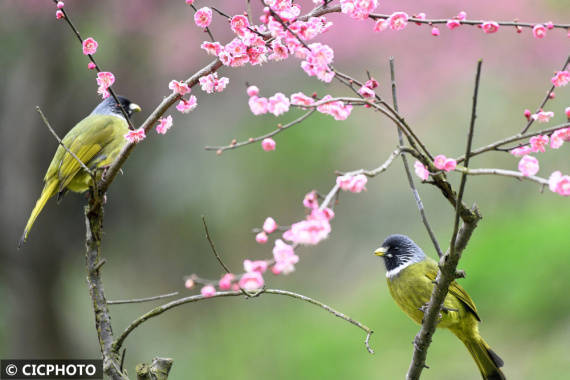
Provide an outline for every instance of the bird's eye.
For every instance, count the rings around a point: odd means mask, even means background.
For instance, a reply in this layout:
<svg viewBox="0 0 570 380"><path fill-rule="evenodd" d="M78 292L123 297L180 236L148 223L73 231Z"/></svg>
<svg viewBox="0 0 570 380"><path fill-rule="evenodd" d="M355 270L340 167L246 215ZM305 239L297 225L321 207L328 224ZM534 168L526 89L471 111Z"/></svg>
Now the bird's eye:
<svg viewBox="0 0 570 380"><path fill-rule="evenodd" d="M391 258L392 258L393 255L391 254L387 254L386 257Z"/></svg>

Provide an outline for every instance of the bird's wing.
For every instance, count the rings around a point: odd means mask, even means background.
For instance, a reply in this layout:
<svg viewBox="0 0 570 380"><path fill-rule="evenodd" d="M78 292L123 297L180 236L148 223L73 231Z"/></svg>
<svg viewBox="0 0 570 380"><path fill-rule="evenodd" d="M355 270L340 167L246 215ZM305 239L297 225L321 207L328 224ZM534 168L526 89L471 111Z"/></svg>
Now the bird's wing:
<svg viewBox="0 0 570 380"><path fill-rule="evenodd" d="M466 308L475 316L478 321L482 321L479 316L475 305L473 301L465 290L454 280L449 287L449 293L450 293L463 303ZM435 281L437 274L437 265L433 270L431 269L426 272L426 276L432 281Z"/></svg>
<svg viewBox="0 0 570 380"><path fill-rule="evenodd" d="M70 133L68 142L66 137L63 142L68 148L72 152L91 170L94 166L94 162L98 161L98 153L111 141L113 134L113 122L116 122L119 118L112 116L91 116L81 121ZM59 191L63 191L75 176L82 168L79 162L62 147L60 145L58 152L61 158L57 165L57 175L59 179Z"/></svg>

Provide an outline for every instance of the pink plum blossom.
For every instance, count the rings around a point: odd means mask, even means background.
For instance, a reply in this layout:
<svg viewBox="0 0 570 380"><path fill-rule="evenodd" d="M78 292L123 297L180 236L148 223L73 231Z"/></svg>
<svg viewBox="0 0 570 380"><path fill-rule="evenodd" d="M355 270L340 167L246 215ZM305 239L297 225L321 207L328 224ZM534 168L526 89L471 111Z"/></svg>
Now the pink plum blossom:
<svg viewBox="0 0 570 380"><path fill-rule="evenodd" d="M56 12L56 19L63 19L65 16L62 10L60 9L59 8Z"/></svg>
<svg viewBox="0 0 570 380"><path fill-rule="evenodd" d="M524 115L527 120L531 120L530 119L532 115L531 111L529 109L525 109L524 111Z"/></svg>
<svg viewBox="0 0 570 380"><path fill-rule="evenodd" d="M314 99L308 96L307 96L301 92L299 92L291 95L291 104L293 105L302 106L306 105L307 106L311 105L314 103Z"/></svg>
<svg viewBox="0 0 570 380"><path fill-rule="evenodd" d="M366 86L362 86L358 91L358 92L362 97L367 98L373 98L375 97L375 93L373 90Z"/></svg>
<svg viewBox="0 0 570 380"><path fill-rule="evenodd" d="M182 98L176 107L177 110L182 113L188 113L195 109L197 106L197 98L193 95L192 94L188 100Z"/></svg>
<svg viewBox="0 0 570 380"><path fill-rule="evenodd" d="M526 155L522 157L522 158L519 162L518 167L519 171L525 176L532 176L536 174L539 170L539 163L537 159L536 158L529 155Z"/></svg>
<svg viewBox="0 0 570 380"><path fill-rule="evenodd" d="M289 99L282 93L278 92L273 96L269 98L268 107L268 111L274 115L278 116L289 111L290 103Z"/></svg>
<svg viewBox="0 0 570 380"><path fill-rule="evenodd" d="M321 102L325 102L317 107L317 111L318 111L324 114L328 114L332 116L337 120L346 120L350 114L353 108L351 104L345 105L342 101L338 101L326 102L332 98L333 96L327 95L322 98Z"/></svg>
<svg viewBox="0 0 570 380"><path fill-rule="evenodd" d="M565 114L568 120L570 121L570 107L566 107L565 110Z"/></svg>
<svg viewBox="0 0 570 380"><path fill-rule="evenodd" d="M260 289L264 286L264 280L262 274L258 272L248 272L243 274L239 281L239 287L247 291L252 291Z"/></svg>
<svg viewBox="0 0 570 380"><path fill-rule="evenodd" d="M97 92L101 95L103 99L104 99L110 96L108 89L115 81L115 76L110 72L101 72L97 73L97 78L96 80L99 87Z"/></svg>
<svg viewBox="0 0 570 380"><path fill-rule="evenodd" d="M193 4L195 0L185 0L185 3L189 5L192 5Z"/></svg>
<svg viewBox="0 0 570 380"><path fill-rule="evenodd" d="M457 164L455 160L447 157L443 155L439 155L434 158L434 165L437 169L446 171L447 172L454 170L455 170Z"/></svg>
<svg viewBox="0 0 570 380"><path fill-rule="evenodd" d="M316 245L322 240L328 237L331 230L330 223L326 216L321 213L313 212L305 220L292 224L290 229L286 231L283 235L284 238L297 244L312 245ZM319 211L317 209L312 211Z"/></svg>
<svg viewBox="0 0 570 380"><path fill-rule="evenodd" d="M434 26L431 31L432 36L439 36L440 34L440 32L438 28Z"/></svg>
<svg viewBox="0 0 570 380"><path fill-rule="evenodd" d="M200 291L201 295L207 298L210 297L214 296L216 293L214 286L210 285L205 285L207 286L203 286Z"/></svg>
<svg viewBox="0 0 570 380"><path fill-rule="evenodd" d="M404 29L407 25L409 16L404 12L394 12L387 20L391 29L395 31L399 31Z"/></svg>
<svg viewBox="0 0 570 380"><path fill-rule="evenodd" d="M164 135L172 126L173 125L172 118L170 115L165 118L160 118L158 121L159 124L156 127L156 129L157 133L162 134Z"/></svg>
<svg viewBox="0 0 570 380"><path fill-rule="evenodd" d="M373 89L377 88L379 86L379 82L375 79L373 78L371 78L365 82L364 86L369 87L367 88Z"/></svg>
<svg viewBox="0 0 570 380"><path fill-rule="evenodd" d="M263 150L266 151L271 151L275 150L276 146L276 142L271 138L265 138L264 140L263 138L261 145Z"/></svg>
<svg viewBox="0 0 570 380"><path fill-rule="evenodd" d="M217 56L222 52L223 48L223 46L218 42L213 42L205 41L201 44L201 48L205 50L207 54Z"/></svg>
<svg viewBox="0 0 570 380"><path fill-rule="evenodd" d="M532 30L533 36L538 39L540 39L544 38L546 34L546 30L547 30L545 26L541 24L538 24L534 26Z"/></svg>
<svg viewBox="0 0 570 380"><path fill-rule="evenodd" d="M241 37L245 37L245 35L250 32L249 31L248 29L250 25L248 20L246 16L242 15L236 15L231 18L230 23L230 27L232 31Z"/></svg>
<svg viewBox="0 0 570 380"><path fill-rule="evenodd" d="M232 282L234 281L235 277L232 273L227 273L223 275L219 281L218 285L221 290L230 290L232 286Z"/></svg>
<svg viewBox="0 0 570 380"><path fill-rule="evenodd" d="M98 42L91 37L89 37L82 41L83 53L85 55L91 55L96 53L98 46Z"/></svg>
<svg viewBox="0 0 570 380"><path fill-rule="evenodd" d="M544 135L537 135L539 136L535 136L531 137L529 141L532 153L533 152L545 152L545 148L547 145L549 140L548 136Z"/></svg>
<svg viewBox="0 0 570 380"><path fill-rule="evenodd" d="M368 18L369 14L374 11L378 4L378 0L340 0L342 14L343 13L348 15L352 18L360 20L364 20Z"/></svg>
<svg viewBox="0 0 570 380"><path fill-rule="evenodd" d="M190 88L186 83L175 80L172 80L169 84L169 89L170 89L175 93L182 96L186 94L191 92Z"/></svg>
<svg viewBox="0 0 570 380"><path fill-rule="evenodd" d="M481 26L482 30L486 33L488 34L495 33L499 30L499 25L497 22L493 21L486 21L481 24Z"/></svg>
<svg viewBox="0 0 570 380"><path fill-rule="evenodd" d="M570 139L570 128L564 128L556 130L552 133L550 140L550 144L551 148L556 149L560 148L563 145L564 141L569 141Z"/></svg>
<svg viewBox="0 0 570 380"><path fill-rule="evenodd" d="M252 261L248 259L245 259L243 263L244 270L247 272L256 272L263 273L267 270L268 266L268 265L267 261L262 260Z"/></svg>
<svg viewBox="0 0 570 380"><path fill-rule="evenodd" d="M458 20L456 19L452 19L447 21L446 25L448 29L452 30L460 26L461 24L462 23Z"/></svg>
<svg viewBox="0 0 570 380"><path fill-rule="evenodd" d="M142 127L135 130L129 130L124 136L130 144L131 143L138 143L145 139L146 137L145 131Z"/></svg>
<svg viewBox="0 0 570 380"><path fill-rule="evenodd" d="M202 90L210 94L214 92L222 92L230 81L227 77L218 78L217 73L213 73L199 78L200 85Z"/></svg>
<svg viewBox="0 0 570 380"><path fill-rule="evenodd" d="M62 1L58 1L56 5L56 6L58 9L62 9L64 6L64 2Z"/></svg>
<svg viewBox="0 0 570 380"><path fill-rule="evenodd" d="M272 268L272 272L275 274L288 274L294 271L294 265L299 262L299 257L295 255L293 246L284 243L281 239L277 239L272 252L275 260L275 264Z"/></svg>
<svg viewBox="0 0 570 380"><path fill-rule="evenodd" d="M255 238L256 242L260 244L264 244L268 241L268 237L266 233L262 231L257 234L256 234Z"/></svg>
<svg viewBox="0 0 570 380"><path fill-rule="evenodd" d="M570 82L570 75L569 71L565 70L566 71L560 71L556 72L554 76L551 80L554 86L558 87L565 86Z"/></svg>
<svg viewBox="0 0 570 380"><path fill-rule="evenodd" d="M318 199L317 194L315 190L313 190L305 195L303 202L304 207L311 209L315 209L318 208Z"/></svg>
<svg viewBox="0 0 570 380"><path fill-rule="evenodd" d="M570 196L570 176L566 175L562 175L560 171L553 172L549 178L549 187L551 191L559 194L565 196Z"/></svg>
<svg viewBox="0 0 570 380"><path fill-rule="evenodd" d="M534 120L539 122L540 123L546 123L550 121L550 117L551 119L554 115L554 112L550 111L545 111L541 110L536 114L531 115L531 118Z"/></svg>
<svg viewBox="0 0 570 380"><path fill-rule="evenodd" d="M544 24L546 28L550 30L554 28L554 25L552 21L549 21Z"/></svg>
<svg viewBox="0 0 570 380"><path fill-rule="evenodd" d="M97 67L96 66L93 62L89 62L87 66L89 70L93 70Z"/></svg>
<svg viewBox="0 0 570 380"><path fill-rule="evenodd" d="M415 172L418 177L424 181L428 179L430 174L426 167L419 161L416 160L414 164Z"/></svg>
<svg viewBox="0 0 570 380"><path fill-rule="evenodd" d="M205 28L209 26L212 20L212 11L211 9L207 7L203 7L196 11L195 15L194 16L194 20L197 26L203 28Z"/></svg>
<svg viewBox="0 0 570 380"><path fill-rule="evenodd" d="M336 182L340 189L345 191L349 191L355 193L359 193L364 190L366 190L365 186L367 182L367 178L364 174L359 174L354 176L350 175L345 175L337 177Z"/></svg>
<svg viewBox="0 0 570 380"><path fill-rule="evenodd" d="M464 21L466 19L467 15L465 11L460 11L456 17L457 20Z"/></svg>
<svg viewBox="0 0 570 380"><path fill-rule="evenodd" d="M246 91L248 96L252 97L253 96L257 96L259 93L259 88L256 86L252 85L248 87Z"/></svg>
<svg viewBox="0 0 570 380"><path fill-rule="evenodd" d="M268 217L264 222L263 226L263 230L268 234L270 234L274 232L278 227L278 225L275 220L271 217Z"/></svg>
<svg viewBox="0 0 570 380"><path fill-rule="evenodd" d="M289 50L288 50L287 46L283 45L279 40L276 40L272 41L271 46L272 54L269 55L268 59L276 61L280 61L285 59L288 58L289 54Z"/></svg>
<svg viewBox="0 0 570 380"><path fill-rule="evenodd" d="M373 30L376 32L382 32L389 28L390 25L387 19L386 20L382 19L378 19L375 24Z"/></svg>
<svg viewBox="0 0 570 380"><path fill-rule="evenodd" d="M250 97L248 104L252 113L256 115L264 114L268 112L269 102L267 98L261 97L255 95Z"/></svg>
<svg viewBox="0 0 570 380"><path fill-rule="evenodd" d="M187 278L189 279L186 279L184 284L185 288L190 289L194 287L195 283L191 278Z"/></svg>
<svg viewBox="0 0 570 380"><path fill-rule="evenodd" d="M529 145L525 145L525 146L518 147L511 150L510 153L515 156L517 157L521 157L526 155L532 152L532 150L530 146Z"/></svg>

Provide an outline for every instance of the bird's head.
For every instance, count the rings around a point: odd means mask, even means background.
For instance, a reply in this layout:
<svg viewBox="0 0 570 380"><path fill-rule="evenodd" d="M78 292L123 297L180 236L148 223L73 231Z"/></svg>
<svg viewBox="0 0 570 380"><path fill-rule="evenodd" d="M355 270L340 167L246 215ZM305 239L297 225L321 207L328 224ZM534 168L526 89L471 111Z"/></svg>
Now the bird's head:
<svg viewBox="0 0 570 380"><path fill-rule="evenodd" d="M387 277L392 277L411 264L423 261L426 257L424 253L418 245L407 236L395 234L387 237L379 248L374 251L374 255L382 257L387 270Z"/></svg>
<svg viewBox="0 0 570 380"><path fill-rule="evenodd" d="M130 118L134 112L138 112L141 111L141 107L133 102L126 98L121 96L117 96L119 103L116 102L114 98L110 96L99 104L94 110L91 114L110 115L118 116L124 118L123 114L121 110L121 105L125 111Z"/></svg>

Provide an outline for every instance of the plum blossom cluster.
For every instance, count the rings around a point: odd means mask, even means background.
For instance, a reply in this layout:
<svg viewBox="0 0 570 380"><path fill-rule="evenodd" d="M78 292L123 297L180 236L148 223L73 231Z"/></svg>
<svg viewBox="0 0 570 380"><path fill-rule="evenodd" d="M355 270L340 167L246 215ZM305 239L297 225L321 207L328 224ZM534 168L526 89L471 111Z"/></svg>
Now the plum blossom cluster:
<svg viewBox="0 0 570 380"><path fill-rule="evenodd" d="M406 12L395 12L386 19L380 19L375 23L374 27L374 31L379 32L383 31L389 28L394 31L398 31L402 30L407 26L409 17Z"/></svg>
<svg viewBox="0 0 570 380"><path fill-rule="evenodd" d="M375 10L378 5L378 0L340 0L342 14L343 13L348 15L352 18L359 20L364 20L368 18L369 14Z"/></svg>
<svg viewBox="0 0 570 380"><path fill-rule="evenodd" d="M101 95L103 99L105 99L110 96L110 92L108 90L109 87L112 86L115 81L115 76L110 72L98 72L96 80L98 85L98 89L97 92Z"/></svg>
<svg viewBox="0 0 570 380"><path fill-rule="evenodd" d="M378 87L379 85L378 81L373 78L370 78L369 80L365 82L363 86L358 90L358 92L362 97L367 98L374 98L375 94L374 89Z"/></svg>
<svg viewBox="0 0 570 380"><path fill-rule="evenodd" d="M229 78L225 77L218 78L218 73L213 73L199 78L199 82L202 90L209 94L216 92L222 92L226 87L229 82Z"/></svg>
<svg viewBox="0 0 570 380"><path fill-rule="evenodd" d="M259 90L257 86L249 86L247 90L249 97L248 104L251 111L254 115L260 115L268 113L278 116L289 111L291 105L297 106L304 109L315 105L318 112L332 116L337 120L346 120L354 107L350 104L346 104L342 101L333 99L332 95L326 95L319 101L317 106L315 99L300 92L292 94L290 98L279 92L269 98L259 97Z"/></svg>
<svg viewBox="0 0 570 380"><path fill-rule="evenodd" d="M260 19L262 24L252 26L244 15L236 15L230 18L230 28L236 34L235 38L225 45L218 42L204 42L201 46L207 53L218 57L224 65L234 67L242 66L248 63L252 65L259 65L269 60L278 61L285 59L292 55L304 60L302 64L303 69L310 75L314 75L325 81L330 82L334 74L328 66L332 61L333 56L332 49L326 45L318 44L311 44L307 50L305 42L323 33L331 27L332 23L327 21L325 17L312 17L305 21L297 20L301 9L297 4L293 4L291 0L273 0L265 2L269 7L265 8ZM207 25L207 17L201 15L200 20L204 19L199 26ZM267 33L271 35L271 43L267 45L266 40ZM282 22L289 22L288 26L284 27Z"/></svg>
<svg viewBox="0 0 570 380"><path fill-rule="evenodd" d="M262 229L262 231L257 234L255 238L256 241L260 244L265 244L268 240L268 235L274 232L278 229L278 225L275 220L271 217L268 217L264 222Z"/></svg>

